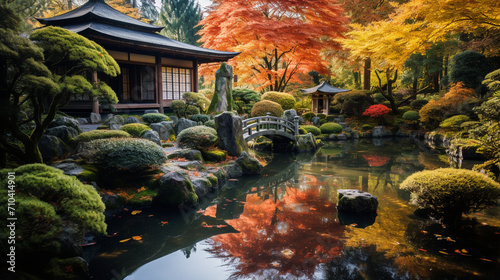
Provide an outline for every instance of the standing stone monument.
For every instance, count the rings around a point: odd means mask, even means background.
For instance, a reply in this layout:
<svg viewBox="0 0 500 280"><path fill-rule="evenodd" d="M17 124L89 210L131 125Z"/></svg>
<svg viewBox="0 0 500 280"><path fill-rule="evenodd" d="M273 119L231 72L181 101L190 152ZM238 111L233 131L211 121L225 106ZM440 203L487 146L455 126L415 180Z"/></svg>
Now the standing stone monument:
<svg viewBox="0 0 500 280"><path fill-rule="evenodd" d="M215 112L219 112L232 111L233 109L232 87L233 79L233 71L232 66L222 63L220 67L216 72L216 76L215 89L214 96L209 107L207 111L208 114Z"/></svg>

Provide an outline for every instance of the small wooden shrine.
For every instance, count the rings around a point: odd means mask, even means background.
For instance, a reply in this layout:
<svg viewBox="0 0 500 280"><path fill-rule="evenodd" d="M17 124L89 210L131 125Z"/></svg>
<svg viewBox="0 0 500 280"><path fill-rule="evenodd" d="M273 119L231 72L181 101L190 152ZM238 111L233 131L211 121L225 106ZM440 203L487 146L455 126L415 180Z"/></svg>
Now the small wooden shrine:
<svg viewBox="0 0 500 280"><path fill-rule="evenodd" d="M332 86L324 80L320 85L311 88L305 89L300 89L303 94L312 95L312 112L316 114L320 113L328 115L329 113L329 108L335 94L342 92L346 92L351 90L346 89L342 89Z"/></svg>

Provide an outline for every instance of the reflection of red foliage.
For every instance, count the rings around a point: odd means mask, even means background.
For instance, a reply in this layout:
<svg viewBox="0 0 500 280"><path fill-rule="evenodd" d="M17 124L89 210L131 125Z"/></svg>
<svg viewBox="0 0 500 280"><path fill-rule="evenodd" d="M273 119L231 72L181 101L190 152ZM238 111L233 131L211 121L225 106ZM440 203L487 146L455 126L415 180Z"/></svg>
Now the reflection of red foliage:
<svg viewBox="0 0 500 280"><path fill-rule="evenodd" d="M375 105L372 105L366 109L362 115L364 116L375 117L379 117L389 113L390 111L390 110L387 106L379 104Z"/></svg>
<svg viewBox="0 0 500 280"><path fill-rule="evenodd" d="M385 165L388 162L389 158L384 156L372 155L362 155L367 161L369 166L372 167L377 167Z"/></svg>
<svg viewBox="0 0 500 280"><path fill-rule="evenodd" d="M217 257L237 263L235 276L250 276L256 279L266 278L274 274L312 277L318 264L330 261L339 254L343 244L342 239L344 227L336 221L336 207L326 199L320 197L319 189L300 190L293 188L287 188L282 200L274 202L271 194L271 199L263 200L264 194L259 196L255 194L248 195L243 214L238 219L226 221L240 233L214 236L211 240L212 248L208 250ZM278 197L282 196L278 192Z"/></svg>

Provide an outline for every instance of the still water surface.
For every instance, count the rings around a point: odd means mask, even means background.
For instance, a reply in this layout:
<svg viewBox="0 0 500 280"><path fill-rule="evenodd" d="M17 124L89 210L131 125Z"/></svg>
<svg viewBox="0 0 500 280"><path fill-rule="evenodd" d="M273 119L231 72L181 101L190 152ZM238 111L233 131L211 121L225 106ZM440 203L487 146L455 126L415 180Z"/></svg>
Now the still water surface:
<svg viewBox="0 0 500 280"><path fill-rule="evenodd" d="M471 215L472 220L460 229L454 231L414 215L415 207L408 204L409 193L399 190L399 184L412 173L422 170L450 166L446 156L429 151L420 143L407 139L377 139L343 142L329 142L315 154L281 154L267 155L269 163L260 177L243 178L236 182L230 182L214 196L205 198L201 209L185 210L182 215L175 216L149 210L133 215L126 213L108 222L108 233L118 233L85 250L85 256L90 260L92 279L160 280L171 279L428 279L499 279L500 233L500 212L494 209ZM378 197L379 205L377 215L358 217L341 215L336 211L337 189L357 189L369 192ZM474 163L464 162L460 168L471 168ZM139 238L121 242L135 236Z"/></svg>

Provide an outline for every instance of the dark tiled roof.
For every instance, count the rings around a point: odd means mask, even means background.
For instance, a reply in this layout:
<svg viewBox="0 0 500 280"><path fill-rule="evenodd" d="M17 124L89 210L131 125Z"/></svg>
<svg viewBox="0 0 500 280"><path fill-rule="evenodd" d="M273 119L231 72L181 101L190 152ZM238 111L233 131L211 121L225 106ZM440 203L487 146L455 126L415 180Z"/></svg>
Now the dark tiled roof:
<svg viewBox="0 0 500 280"><path fill-rule="evenodd" d="M337 93L351 91L348 89L342 89L335 87L332 86L328 83L324 81L321 84L315 87L310 88L306 89L301 89L301 92L305 94L312 94L317 92L322 93L329 93L333 94Z"/></svg>
<svg viewBox="0 0 500 280"><path fill-rule="evenodd" d="M125 26L135 29L146 31L155 32L161 31L163 27L148 24L128 16L114 9L108 5L102 0L89 0L87 3L75 9L63 14L49 18L36 18L42 24L59 26L84 22L105 22L118 25Z"/></svg>
<svg viewBox="0 0 500 280"><path fill-rule="evenodd" d="M178 53L188 55L213 57L219 60L227 60L239 54L239 52L229 52L213 50L196 46L170 39L159 34L155 33L148 33L99 23L87 23L64 26L60 26L72 32L79 33L105 36L107 38L126 43L132 42L137 44L146 45L164 50L177 52Z"/></svg>

